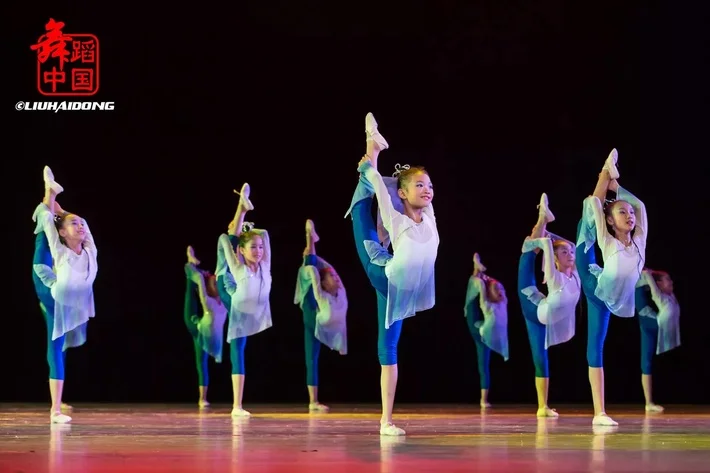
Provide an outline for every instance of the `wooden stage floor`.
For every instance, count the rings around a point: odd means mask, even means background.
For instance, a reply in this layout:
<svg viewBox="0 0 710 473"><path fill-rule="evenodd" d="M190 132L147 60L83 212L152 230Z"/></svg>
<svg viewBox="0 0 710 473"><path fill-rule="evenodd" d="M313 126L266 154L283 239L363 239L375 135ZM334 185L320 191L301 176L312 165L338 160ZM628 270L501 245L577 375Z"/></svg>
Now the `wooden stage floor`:
<svg viewBox="0 0 710 473"><path fill-rule="evenodd" d="M196 406L156 405L76 405L69 425L49 425L48 405L0 405L0 473L70 473L215 472L352 473L475 472L648 472L710 472L710 406L667 406L664 414L646 415L640 406L609 406L608 411L621 425L616 428L596 428L591 425L590 406L556 406L561 418L537 420L534 406L495 406L485 414L471 406L398 405L394 422L408 431L406 437L380 437L378 406L332 405L330 414L308 414L303 406L245 406L254 416L247 420L231 420L230 406L222 405L200 412Z"/></svg>

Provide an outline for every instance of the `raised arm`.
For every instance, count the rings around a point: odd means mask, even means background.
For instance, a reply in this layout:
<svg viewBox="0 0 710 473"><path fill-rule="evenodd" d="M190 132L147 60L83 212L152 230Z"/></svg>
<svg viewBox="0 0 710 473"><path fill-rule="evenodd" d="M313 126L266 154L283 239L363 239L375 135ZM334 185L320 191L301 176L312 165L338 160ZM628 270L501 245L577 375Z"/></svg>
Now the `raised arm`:
<svg viewBox="0 0 710 473"><path fill-rule="evenodd" d="M237 256L234 251L230 240L228 235L222 234L219 238L219 243L226 262L228 266L231 273L236 277L237 272L239 268L243 264Z"/></svg>
<svg viewBox="0 0 710 473"><path fill-rule="evenodd" d="M401 214L394 208L391 197L381 175L371 164L369 159L362 164L363 168L363 174L373 187L377 198L378 207L384 227L391 236L394 237L393 230L393 223L395 218Z"/></svg>
<svg viewBox="0 0 710 473"><path fill-rule="evenodd" d="M56 263L60 254L63 252L66 247L60 242L59 236L54 221L54 215L46 204L42 203L37 208L35 212L37 220L46 236L51 254L53 259Z"/></svg>
<svg viewBox="0 0 710 473"><path fill-rule="evenodd" d="M590 196L585 199L585 203L592 215L595 223L597 239L600 245L611 237L607 229L606 220L603 209L602 203L597 196Z"/></svg>
<svg viewBox="0 0 710 473"><path fill-rule="evenodd" d="M81 218L85 232L84 247L91 250L95 253L97 253L97 248L93 236L87 223L85 219Z"/></svg>
<svg viewBox="0 0 710 473"><path fill-rule="evenodd" d="M663 293L661 292L656 283L650 270L643 270L643 276L645 281L649 288L651 293L651 297L656 306L660 307L661 304L664 297Z"/></svg>
<svg viewBox="0 0 710 473"><path fill-rule="evenodd" d="M629 191L619 185L617 192L617 199L626 201L633 207L636 218L636 230L634 236L640 238L645 245L647 239L648 229L648 222L646 209L644 203Z"/></svg>
<svg viewBox="0 0 710 473"><path fill-rule="evenodd" d="M267 266L270 270L271 264L271 254L270 239L268 231L263 229L253 229L252 231L256 234L260 236L262 240L264 248L264 252L262 260Z"/></svg>

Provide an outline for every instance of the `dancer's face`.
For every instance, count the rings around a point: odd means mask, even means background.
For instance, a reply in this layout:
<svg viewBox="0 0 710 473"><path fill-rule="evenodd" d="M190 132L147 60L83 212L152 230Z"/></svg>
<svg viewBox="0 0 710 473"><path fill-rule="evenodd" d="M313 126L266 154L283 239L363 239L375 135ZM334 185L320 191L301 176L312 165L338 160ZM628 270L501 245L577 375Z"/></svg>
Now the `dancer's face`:
<svg viewBox="0 0 710 473"><path fill-rule="evenodd" d="M61 227L58 231L59 235L71 246L75 243L83 243L86 238L86 232L83 219L76 215L72 214L68 214L62 221Z"/></svg>
<svg viewBox="0 0 710 473"><path fill-rule="evenodd" d="M666 273L662 273L662 275L657 279L656 283L660 291L668 295L673 294L673 281L670 276Z"/></svg>
<svg viewBox="0 0 710 473"><path fill-rule="evenodd" d="M337 273L332 269L328 268L328 269L321 271L321 285L324 290L329 293L333 295L337 295L338 290L342 287L342 282L339 277Z"/></svg>
<svg viewBox="0 0 710 473"><path fill-rule="evenodd" d="M635 213L633 208L627 201L617 201L613 203L611 208L607 215L607 223L612 226L612 227L616 233L628 233L634 230L636 221Z"/></svg>
<svg viewBox="0 0 710 473"><path fill-rule="evenodd" d="M242 254L245 260L249 264L258 264L262 260L264 253L264 247L262 238L258 235L254 235L249 241L239 248L240 253Z"/></svg>
<svg viewBox="0 0 710 473"><path fill-rule="evenodd" d="M575 251L573 247L569 243L565 242L555 243L555 248L554 252L555 256L555 261L557 264L559 270L563 271L567 269L574 268L575 264Z"/></svg>
<svg viewBox="0 0 710 473"><path fill-rule="evenodd" d="M434 189L430 178L428 174L423 172L419 172L410 176L404 187L398 190L398 194L400 198L407 201L412 208L419 209L429 206L433 199L434 195Z"/></svg>

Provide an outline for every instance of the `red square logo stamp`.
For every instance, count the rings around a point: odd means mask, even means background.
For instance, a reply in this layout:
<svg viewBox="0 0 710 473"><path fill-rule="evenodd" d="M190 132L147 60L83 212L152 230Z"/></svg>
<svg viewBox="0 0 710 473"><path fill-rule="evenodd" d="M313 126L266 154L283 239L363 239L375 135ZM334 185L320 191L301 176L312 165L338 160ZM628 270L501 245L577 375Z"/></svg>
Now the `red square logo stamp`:
<svg viewBox="0 0 710 473"><path fill-rule="evenodd" d="M46 96L91 96L97 93L99 86L99 40L95 35L86 33L63 33L64 23L50 19L45 26L46 31L30 49L37 52L37 86L40 93Z"/></svg>

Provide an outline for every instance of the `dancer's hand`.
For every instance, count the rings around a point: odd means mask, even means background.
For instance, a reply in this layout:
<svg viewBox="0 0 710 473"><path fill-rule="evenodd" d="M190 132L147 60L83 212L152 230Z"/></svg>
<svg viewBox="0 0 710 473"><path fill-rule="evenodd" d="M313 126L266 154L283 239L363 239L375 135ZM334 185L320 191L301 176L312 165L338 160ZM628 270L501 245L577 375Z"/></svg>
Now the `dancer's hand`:
<svg viewBox="0 0 710 473"><path fill-rule="evenodd" d="M364 155L358 164L358 168L367 162L369 162L370 165L372 165L371 157L367 156L369 155Z"/></svg>
<svg viewBox="0 0 710 473"><path fill-rule="evenodd" d="M613 192L616 193L617 193L619 188L619 184L617 179L613 179L609 182L608 189L608 190Z"/></svg>

